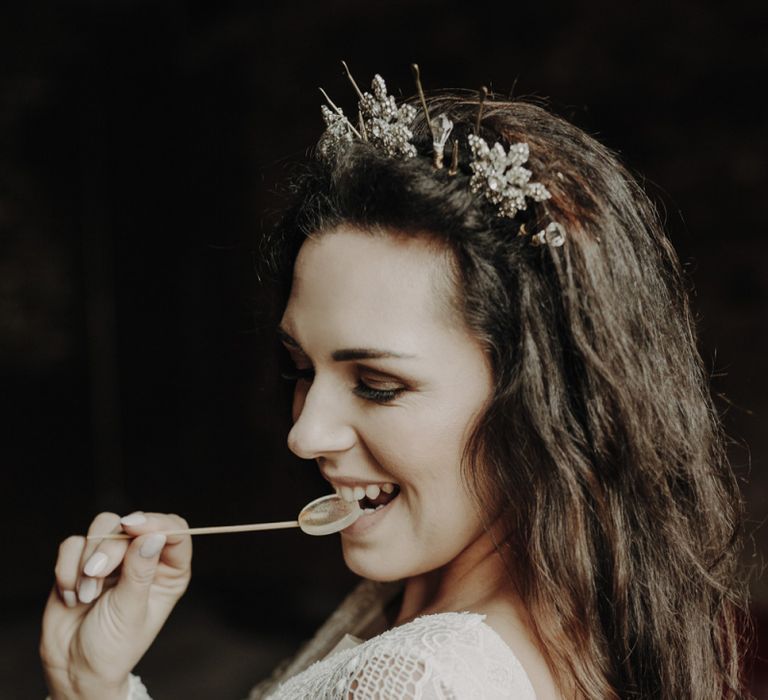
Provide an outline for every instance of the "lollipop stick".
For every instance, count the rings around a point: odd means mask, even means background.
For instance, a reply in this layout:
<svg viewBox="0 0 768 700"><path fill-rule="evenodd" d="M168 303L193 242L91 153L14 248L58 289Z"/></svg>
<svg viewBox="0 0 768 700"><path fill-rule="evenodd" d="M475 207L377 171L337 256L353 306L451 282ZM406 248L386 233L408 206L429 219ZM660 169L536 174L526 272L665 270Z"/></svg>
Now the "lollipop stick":
<svg viewBox="0 0 768 700"><path fill-rule="evenodd" d="M299 527L299 522L295 520L269 523L263 523L227 526L203 527L174 530L163 530L158 532L167 535L183 535L187 534L192 535L215 534L245 532L267 530L283 529ZM91 535L87 536L87 540L97 540L132 539L136 536L125 533L111 533L100 535Z"/></svg>

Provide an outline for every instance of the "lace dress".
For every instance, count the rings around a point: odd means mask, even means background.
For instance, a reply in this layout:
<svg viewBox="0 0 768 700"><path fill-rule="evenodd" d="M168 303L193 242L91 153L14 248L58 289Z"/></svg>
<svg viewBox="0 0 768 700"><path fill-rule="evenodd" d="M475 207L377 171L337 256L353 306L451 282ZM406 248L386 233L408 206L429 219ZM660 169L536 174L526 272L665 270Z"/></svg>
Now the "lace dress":
<svg viewBox="0 0 768 700"><path fill-rule="evenodd" d="M443 613L423 616L362 642L351 635L363 633L381 618L386 604L399 590L399 585L364 581L345 600L302 650L251 691L248 700L535 700L535 694L523 667L510 649L484 621L485 616L471 613ZM144 686L136 676L132 676L129 700L151 700Z"/></svg>
<svg viewBox="0 0 768 700"><path fill-rule="evenodd" d="M328 700L535 700L535 695L525 672L513 653L491 628L484 623L484 616L470 613L443 613L422 617L383 633L360 645L338 651L278 686L276 690L265 696L265 700L321 699Z"/></svg>

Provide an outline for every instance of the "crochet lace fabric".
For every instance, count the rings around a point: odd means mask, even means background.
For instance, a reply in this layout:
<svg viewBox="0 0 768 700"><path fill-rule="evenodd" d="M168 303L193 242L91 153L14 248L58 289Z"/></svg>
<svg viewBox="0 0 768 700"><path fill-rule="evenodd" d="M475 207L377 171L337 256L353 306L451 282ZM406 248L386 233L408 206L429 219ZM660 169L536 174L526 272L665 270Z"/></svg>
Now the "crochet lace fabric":
<svg viewBox="0 0 768 700"><path fill-rule="evenodd" d="M268 696L268 700L461 700L469 699L502 700L535 700L535 695L525 672L516 657L494 631L483 622L485 616L469 613L444 613L421 617L409 623L388 631L354 648L342 650L316 663L281 685Z"/></svg>
<svg viewBox="0 0 768 700"><path fill-rule="evenodd" d="M138 676L131 675L130 684L129 700L151 700L151 699L146 688L143 684Z"/></svg>
<svg viewBox="0 0 768 700"><path fill-rule="evenodd" d="M126 700L151 700L146 688L139 677L132 674L129 681L129 692ZM51 700L49 695L45 700Z"/></svg>

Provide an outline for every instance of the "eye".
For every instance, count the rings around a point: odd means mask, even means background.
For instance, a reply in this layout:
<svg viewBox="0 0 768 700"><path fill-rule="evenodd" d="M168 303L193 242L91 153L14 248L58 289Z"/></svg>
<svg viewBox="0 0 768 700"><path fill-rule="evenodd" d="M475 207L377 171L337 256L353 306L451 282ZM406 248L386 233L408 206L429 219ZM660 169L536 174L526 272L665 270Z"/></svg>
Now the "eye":
<svg viewBox="0 0 768 700"><path fill-rule="evenodd" d="M314 368L308 364L302 367L292 358L288 351L282 348L279 354L279 362L280 376L283 380L294 382L300 380L312 381L314 377Z"/></svg>
<svg viewBox="0 0 768 700"><path fill-rule="evenodd" d="M305 380L310 381L314 378L314 368L294 368L293 369L281 371L280 375L282 379L289 381Z"/></svg>
<svg viewBox="0 0 768 700"><path fill-rule="evenodd" d="M396 381L389 378L385 379L374 379L360 376L354 389L354 393L361 398L376 403L383 404L391 402L407 390L407 387Z"/></svg>

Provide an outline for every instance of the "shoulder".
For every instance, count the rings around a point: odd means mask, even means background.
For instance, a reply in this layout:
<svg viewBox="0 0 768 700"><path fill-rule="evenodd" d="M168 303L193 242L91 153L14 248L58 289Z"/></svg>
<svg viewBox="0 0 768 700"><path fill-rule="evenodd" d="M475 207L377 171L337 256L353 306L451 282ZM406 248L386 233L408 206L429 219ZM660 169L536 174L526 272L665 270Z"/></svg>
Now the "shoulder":
<svg viewBox="0 0 768 700"><path fill-rule="evenodd" d="M406 624L391 629L367 642L376 647L387 647L392 646L411 652L421 652L436 657L444 655L451 656L466 651L481 651L508 660L514 665L519 665L513 653L496 632L485 623L485 614L448 612L421 616Z"/></svg>
<svg viewBox="0 0 768 700"><path fill-rule="evenodd" d="M354 648L337 653L314 665L281 687L275 697L325 697L349 700L370 700L374 698L408 700L450 697L472 697L490 700L535 700L534 693L522 666L509 648L484 621L484 616L470 613L443 613L421 617L381 634Z"/></svg>
<svg viewBox="0 0 768 700"><path fill-rule="evenodd" d="M448 687L455 690L456 697L474 697L469 691L481 690L477 697L490 698L513 698L517 700L533 700L535 696L532 686L521 663L511 649L496 632L485 622L486 616L481 614L452 612L423 616L406 625L393 629L386 633L412 653L422 654L429 662L433 676Z"/></svg>

